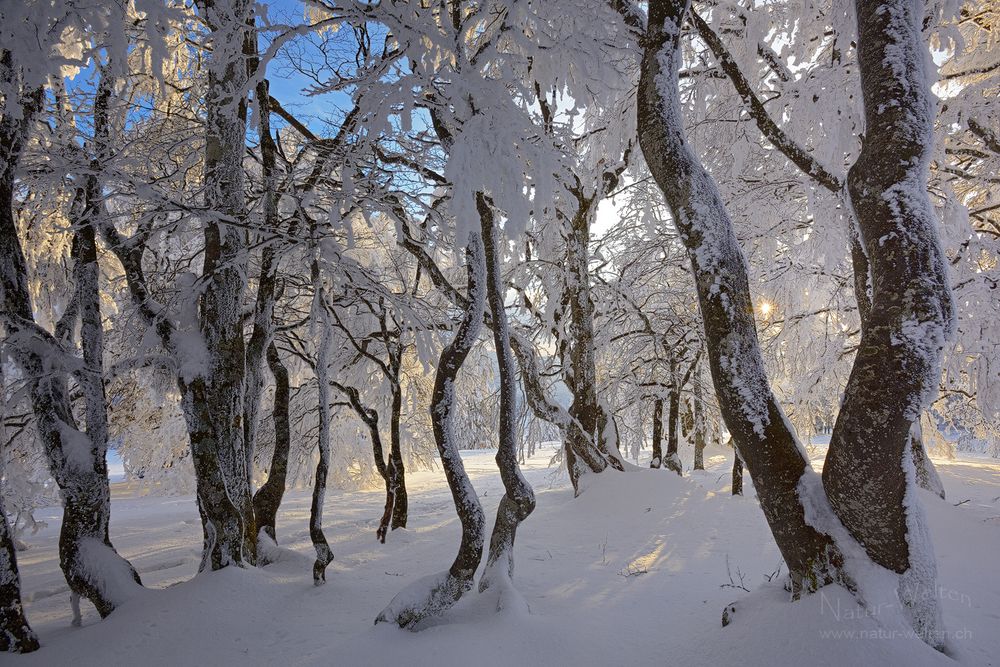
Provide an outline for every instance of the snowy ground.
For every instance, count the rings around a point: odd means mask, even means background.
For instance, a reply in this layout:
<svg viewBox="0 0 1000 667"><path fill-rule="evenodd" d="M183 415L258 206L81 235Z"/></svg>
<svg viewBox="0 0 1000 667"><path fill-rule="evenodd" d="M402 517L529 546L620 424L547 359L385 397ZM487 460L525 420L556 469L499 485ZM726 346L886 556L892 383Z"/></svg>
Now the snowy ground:
<svg viewBox="0 0 1000 667"><path fill-rule="evenodd" d="M202 534L192 497L142 497L116 484L112 523L113 543L138 569L151 590L102 621L87 607L82 628L70 628L69 593L58 569L56 547L60 511L54 508L37 515L49 524L19 556L27 611L44 647L31 656L0 656L2 664L21 665L335 665L651 665L775 665L955 664L914 639L880 637L880 618L861 612L847 593L833 587L793 605L779 584L766 581L781 561L749 485L744 499L729 496L729 458L721 450L708 457L709 470L679 478L664 470L601 475L575 500L566 479L546 467L552 452L546 449L528 463L525 474L537 492L537 510L517 533L515 582L531 611L495 613L495 597L471 593L435 625L415 634L372 622L378 613L409 581L447 568L457 551L459 527L441 472L420 472L409 475L410 529L392 532L384 546L374 536L383 498L379 491L327 493L326 532L336 557L321 588L311 582L312 551L307 532L309 497L300 491L290 493L278 518L279 541L290 550L268 568L196 575ZM966 665L1000 665L1000 583L995 570L1000 548L1000 461L966 457L937 462L948 493L947 502L923 493L940 567L941 594L955 659ZM503 490L490 452L466 452L465 462L491 520ZM735 622L723 630L719 622L725 604L740 601Z"/></svg>

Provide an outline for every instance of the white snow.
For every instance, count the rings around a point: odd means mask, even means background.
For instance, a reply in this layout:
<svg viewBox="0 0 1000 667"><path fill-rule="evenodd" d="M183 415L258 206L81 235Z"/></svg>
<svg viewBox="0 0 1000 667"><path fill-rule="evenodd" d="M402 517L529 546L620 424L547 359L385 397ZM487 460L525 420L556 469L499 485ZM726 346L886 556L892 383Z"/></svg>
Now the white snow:
<svg viewBox="0 0 1000 667"><path fill-rule="evenodd" d="M458 544L459 524L441 471L409 474L410 529L393 531L383 546L374 537L384 498L382 490L328 492L325 528L337 557L327 570L327 586L316 588L311 583L312 550L308 534L309 493L290 491L277 521L281 557L265 568L196 574L201 544L201 527L193 497L139 497L125 484L113 485L112 540L155 591L131 600L104 621L84 602L84 628L70 628L69 594L59 572L56 553L60 511L53 507L36 513L49 526L28 539L32 548L18 553L27 611L44 647L32 655L3 657L3 665L42 665L340 665L682 665L945 665L953 662L902 631L887 608L871 604L864 609L844 590L833 586L793 604L782 587L784 571L770 584L765 579L781 561L748 479L744 497L729 496L730 455L719 447L706 450L706 471L686 472L684 479L664 469L594 475L576 500L565 476L547 467L554 450L545 446L523 468L537 492L537 509L518 531L514 591L469 592L448 612L416 633L373 622L379 611L407 586L450 565ZM1000 552L1000 461L966 455L954 460L936 460L950 501L921 492L939 568L938 591L955 659L964 666L1000 663L1000 584L995 575L996 554ZM463 460L491 521L503 489L490 451L463 452ZM723 607L735 601L734 621L725 629L719 624ZM742 583L751 593L727 585Z"/></svg>

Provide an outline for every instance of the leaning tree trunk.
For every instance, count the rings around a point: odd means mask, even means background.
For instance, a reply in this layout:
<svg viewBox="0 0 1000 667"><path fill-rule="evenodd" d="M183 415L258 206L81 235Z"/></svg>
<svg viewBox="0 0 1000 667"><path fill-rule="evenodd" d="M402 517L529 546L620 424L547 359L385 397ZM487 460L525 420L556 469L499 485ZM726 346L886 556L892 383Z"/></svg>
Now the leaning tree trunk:
<svg viewBox="0 0 1000 667"><path fill-rule="evenodd" d="M510 346L509 328L504 301L505 292L501 273L499 245L501 238L492 209L483 193L477 193L477 207L480 218L485 255L487 290L487 299L493 322L494 343L499 371L500 393L499 443L496 459L505 490L498 507L496 520L491 538L486 568L480 583L480 592L497 583L496 578L512 579L514 565L513 550L517 527L534 511L535 501L533 490L521 474L517 457L517 387L515 363ZM506 587L501 584L499 605L503 606Z"/></svg>
<svg viewBox="0 0 1000 667"><path fill-rule="evenodd" d="M10 93L0 123L0 315L8 333L7 346L25 378L36 426L52 475L60 489L64 510L59 542L60 564L75 601L82 597L91 601L103 618L139 589L139 578L133 567L115 552L109 539L110 494L105 457L107 446L107 417L103 381L103 332L99 307L97 251L94 230L103 203L95 173L86 179L73 209L75 230L72 249L76 287L58 328L62 338L68 341L79 317L81 326L82 365L74 361L62 342L36 323L28 286L27 267L18 235L13 205L16 171L32 115L41 107L43 91L39 89L20 99ZM73 414L68 385L71 365L84 397L86 430L80 429ZM107 116L108 83L102 78L95 103L95 121ZM18 83L10 53L5 51L0 59L4 80L14 88ZM98 134L106 135L106 123L95 122ZM104 143L99 136L93 149L99 153Z"/></svg>
<svg viewBox="0 0 1000 667"><path fill-rule="evenodd" d="M477 495L465 471L454 432L455 380L478 336L485 311L486 280L483 243L478 233L472 232L467 251L468 292L467 305L454 339L441 352L431 402L431 414L435 440L462 527L462 535L458 554L449 570L423 578L400 592L378 616L375 623L392 622L403 628L412 628L425 618L443 613L457 602L472 586L475 573L481 560L485 535L485 517Z"/></svg>
<svg viewBox="0 0 1000 667"><path fill-rule="evenodd" d="M679 96L678 73L681 62L680 35L688 1L652 0L649 4L649 22L644 44L637 103L639 141L648 165L669 206L689 255L696 283L713 381L723 417L741 455L755 480L762 480L757 490L762 509L791 574L795 591L831 580L841 558L830 538L807 523L798 487L809 466L768 384L753 318L746 263L717 186L686 142Z"/></svg>
<svg viewBox="0 0 1000 667"><path fill-rule="evenodd" d="M2 495L0 495L0 652L27 653L39 649L37 636L29 625L22 605L20 589L20 580L13 537L8 525L2 502Z"/></svg>
<svg viewBox="0 0 1000 667"><path fill-rule="evenodd" d="M916 0L856 0L858 55L865 106L866 131L862 151L848 175L848 187L871 277L871 308L833 433L822 477L827 496L841 522L875 563L900 574L898 590L903 609L914 630L928 643L940 649L944 644L936 584L936 566L923 516L914 491L916 479L910 448L912 427L939 381L941 352L954 327L953 308L944 257L938 242L935 217L927 191L928 168L934 128L934 109L927 69L928 53L920 35L924 4Z"/></svg>
<svg viewBox="0 0 1000 667"><path fill-rule="evenodd" d="M281 361L276 345L271 340L266 353L268 366L275 380L274 404L272 414L272 420L274 424L274 448L266 482L260 487L253 497L254 514L259 531L264 531L266 535L276 542L276 515L279 508L285 491L290 447L290 408L289 373Z"/></svg>

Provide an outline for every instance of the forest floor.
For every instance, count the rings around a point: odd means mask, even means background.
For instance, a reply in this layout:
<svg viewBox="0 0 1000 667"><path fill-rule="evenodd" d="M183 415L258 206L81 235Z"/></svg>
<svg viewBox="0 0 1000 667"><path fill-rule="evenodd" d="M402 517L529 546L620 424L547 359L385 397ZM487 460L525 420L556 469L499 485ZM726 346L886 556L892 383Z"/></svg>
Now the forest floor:
<svg viewBox="0 0 1000 667"><path fill-rule="evenodd" d="M326 496L325 529L335 555L324 587L312 586L307 491L289 492L278 518L279 561L265 568L208 573L196 576L202 535L193 497L140 497L126 486L115 485L111 537L119 551L133 562L150 590L103 620L85 603L83 628L70 627L70 598L57 563L58 508L37 513L49 526L27 540L31 549L18 553L27 612L44 645L33 655L1 658L11 665L142 665L396 665L574 665L790 665L955 664L916 639L898 636L876 611L860 609L849 594L835 586L791 604L782 586L785 572L767 582L781 561L748 479L745 498L729 495L731 455L719 449L706 452L707 470L678 476L661 469L591 476L583 494L575 500L565 474L548 467L553 450L544 448L527 462L524 473L537 492L537 509L517 532L515 584L530 609L509 608L497 615L495 594L471 592L443 617L416 634L372 622L379 612L408 582L448 568L458 548L459 524L441 471L419 471L409 474L410 528L391 532L385 545L376 543L375 531L384 499L381 491L330 491ZM1000 665L1000 580L995 566L1000 549L1000 460L967 456L936 461L948 494L947 501L922 493L939 564L940 591L953 658L964 665ZM463 452L464 461L492 524L503 489L490 451ZM737 601L735 621L725 629L719 623L724 606Z"/></svg>

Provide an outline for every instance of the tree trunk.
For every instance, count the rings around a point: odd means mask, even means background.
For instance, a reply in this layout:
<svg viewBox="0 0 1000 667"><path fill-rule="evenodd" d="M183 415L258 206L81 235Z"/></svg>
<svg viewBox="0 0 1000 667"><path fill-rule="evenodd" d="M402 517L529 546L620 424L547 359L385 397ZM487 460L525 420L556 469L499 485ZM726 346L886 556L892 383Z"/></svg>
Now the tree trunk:
<svg viewBox="0 0 1000 667"><path fill-rule="evenodd" d="M732 495L743 495L743 464L738 453L734 448L734 460L732 469L731 486L731 491Z"/></svg>
<svg viewBox="0 0 1000 667"><path fill-rule="evenodd" d="M662 464L663 416L663 400L657 397L654 401L652 438L652 458L649 466L656 469L660 468Z"/></svg>
<svg viewBox="0 0 1000 667"><path fill-rule="evenodd" d="M700 367L698 372L696 372L694 379L693 424L694 440L694 455L693 470L704 470L704 451L707 442L705 417L700 372Z"/></svg>
<svg viewBox="0 0 1000 667"><path fill-rule="evenodd" d="M325 569L334 557L323 532L323 509L329 467L330 449L330 433L329 358L331 343L331 327L326 314L326 300L319 268L318 258L314 258L312 265L312 278L315 291L313 309L314 334L320 337L316 360L315 371L318 388L318 437L317 444L319 456L315 473L309 524L310 536L317 556L313 566L314 585L325 584Z"/></svg>
<svg viewBox="0 0 1000 667"><path fill-rule="evenodd" d="M680 475L683 473L679 456L679 442L678 433L680 398L680 389L677 379L675 362L671 362L671 385L668 406L668 429L667 450L663 462L664 466Z"/></svg>
<svg viewBox="0 0 1000 667"><path fill-rule="evenodd" d="M924 5L916 0L856 0L859 63L867 129L862 151L848 175L848 187L871 277L871 308L834 429L823 473L824 488L837 516L874 562L901 575L898 588L904 611L914 630L928 643L941 649L944 643L937 595L935 563L921 509L912 490L917 480L912 466L911 429L938 383L943 346L954 329L953 308L943 254L938 243L935 217L926 189L933 134L934 110L926 64L929 55L920 35Z"/></svg>
<svg viewBox="0 0 1000 667"><path fill-rule="evenodd" d="M443 613L472 587L474 575L482 557L485 527L485 519L480 502L465 470L454 435L455 380L470 351L476 342L485 311L486 280L483 244L479 234L472 232L467 251L468 292L467 305L454 339L442 350L437 369L431 404L431 414L435 440L462 527L462 535L458 554L449 570L417 581L395 597L376 619L376 623L393 622L403 628L412 628L425 618Z"/></svg>
<svg viewBox="0 0 1000 667"><path fill-rule="evenodd" d="M947 496L942 482L933 463L926 452L922 435L922 428L919 419L912 425L910 436L910 448L916 476L916 482L919 487L938 495L943 501Z"/></svg>
<svg viewBox="0 0 1000 667"><path fill-rule="evenodd" d="M263 531L276 543L276 514L279 508L285 491L290 447L290 405L289 376L286 368L282 363L276 346L272 340L268 346L266 354L268 366L275 380L275 391L272 417L275 433L273 453L266 482L258 489L253 498L254 513L259 531Z"/></svg>
<svg viewBox="0 0 1000 667"><path fill-rule="evenodd" d="M2 501L2 488L0 488L0 652L27 653L38 649L39 645L37 637L29 625L22 604L20 586L20 580L13 535L8 525ZM3 415L0 415L0 436L4 436L2 424ZM0 480L2 480L2 470L0 470Z"/></svg>
<svg viewBox="0 0 1000 667"><path fill-rule="evenodd" d="M573 459L585 464L591 472L601 472L609 466L619 470L623 469L616 439L606 432L610 416L605 414L597 396L597 387L593 316L594 306L591 296L589 266L589 247L591 220L596 215L597 193L586 198L579 183L574 190L579 206L571 221L567 244L568 290L570 317L568 330L570 346L569 383L574 397L568 413L580 427L568 431L567 445L572 451ZM575 489L578 485L578 474L583 469L577 464L569 469Z"/></svg>
<svg viewBox="0 0 1000 667"><path fill-rule="evenodd" d="M139 578L133 567L115 552L109 539L110 494L105 457L108 437L106 403L103 385L103 334L99 306L97 251L94 230L103 206L96 174L88 177L78 194L84 203L73 208L75 229L72 247L73 273L76 284L71 303L57 328L64 342L36 324L29 291L27 267L20 243L13 206L16 171L27 136L30 119L42 105L43 91L38 89L20 99L10 92L0 124L0 315L8 333L7 346L25 378L36 426L52 475L60 489L64 510L59 542L60 564L73 595L88 598L104 618L139 588ZM80 320L83 364L72 371L84 395L86 430L81 429L73 415L68 386L70 355L62 344L69 341L78 316ZM107 99L110 92L109 83L102 76L95 103L95 154L100 152L107 129ZM0 59L3 80L13 92L20 84L10 52L4 51ZM2 571L15 567L12 559Z"/></svg>
<svg viewBox="0 0 1000 667"><path fill-rule="evenodd" d="M179 382L195 468L199 509L202 516L205 544L201 568L219 569L231 565L254 565L256 558L256 532L243 421L245 404L246 354L242 320L243 294L247 279L247 247L245 234L238 224L245 216L243 157L246 149L247 28L253 17L253 5L246 0L199 0L200 13L211 30L206 97L206 134L204 180L205 206L210 212L204 223L203 289L200 299L199 327L204 347L201 362L189 377L182 377Z"/></svg>
<svg viewBox="0 0 1000 667"><path fill-rule="evenodd" d="M248 472L252 473L259 420L258 416L261 396L264 386L264 366L274 334L274 310L277 297L277 262L275 242L271 241L265 244L262 250L253 319L253 329L247 345L243 427ZM270 132L269 84L265 79L257 83L255 96L258 107L258 131L260 142L262 179L263 229L268 233L278 232L280 225L278 203L276 164L276 146ZM273 514L270 518L270 537L274 539L274 519ZM258 531L263 527L257 517Z"/></svg>
<svg viewBox="0 0 1000 667"><path fill-rule="evenodd" d="M534 511L535 501L533 490L521 474L517 458L517 385L515 363L510 347L509 329L504 300L505 292L501 273L500 234L495 221L494 212L483 194L477 192L477 208L480 217L485 256L487 291L487 299L493 322L494 343L499 371L500 391L499 442L496 460L505 490L498 507L496 520L491 537L486 569L480 583L480 592L495 584L495 577L512 578L514 565L513 550L517 527ZM501 596L506 588L500 586Z"/></svg>
<svg viewBox="0 0 1000 667"><path fill-rule="evenodd" d="M402 391L400 374L402 351L401 345L393 358L391 368L393 372L392 385L392 410L390 427L391 445L389 473L387 480L392 503L392 511L391 526L393 530L406 527L408 516L408 501L405 484L405 469L401 449L401 429Z"/></svg>
<svg viewBox="0 0 1000 667"><path fill-rule="evenodd" d="M812 589L831 578L841 559L830 538L808 524L797 488L809 466L786 422L767 381L754 322L745 261L718 189L686 142L678 90L681 26L689 3L654 0L649 3L649 19L642 60L638 96L638 135L645 159L668 204L690 258L698 292L712 376L724 420L754 479L763 480L757 491L761 506L790 572L796 592L804 585Z"/></svg>

